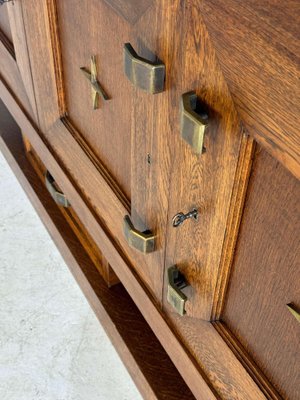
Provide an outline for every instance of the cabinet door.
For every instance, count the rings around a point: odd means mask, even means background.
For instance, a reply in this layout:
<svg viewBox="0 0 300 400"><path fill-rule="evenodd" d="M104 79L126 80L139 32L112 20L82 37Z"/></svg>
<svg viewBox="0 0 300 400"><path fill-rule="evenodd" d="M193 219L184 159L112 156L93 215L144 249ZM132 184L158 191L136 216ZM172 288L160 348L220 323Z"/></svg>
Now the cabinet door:
<svg viewBox="0 0 300 400"><path fill-rule="evenodd" d="M154 222L154 226L162 226L161 232L165 234L158 237L158 246L165 249L165 283L164 306L169 313L176 312L167 302L168 268L175 265L184 276L189 284L186 311L189 317L210 320L213 300L231 196L243 135L241 125L225 81L219 67L214 50L201 17L199 2L195 0L187 2L173 1L160 1L134 25L134 43L142 56L147 57L150 49L155 49L166 65L166 91L151 98L141 91L135 90L134 100L133 151L135 155L132 173L132 186L136 189L133 194L133 218L142 221L142 227L147 227ZM181 127L183 94L195 92L197 99L197 114L208 114L204 140L204 149L200 152L183 139L185 132ZM193 210L198 210L198 219L190 218L178 227L173 227L173 217L180 212L185 214ZM148 165L144 162L149 155ZM145 31L144 26L152 27Z"/></svg>
<svg viewBox="0 0 300 400"><path fill-rule="evenodd" d="M300 242L300 182L286 170L263 149L258 148L256 152L250 181L236 250L224 308L221 314L221 319L230 336L244 347L247 354L260 368L274 385L284 399L298 399L300 395Z"/></svg>
<svg viewBox="0 0 300 400"><path fill-rule="evenodd" d="M149 165L147 155L133 146L133 129L132 106L135 90L133 85L124 73L124 45L130 42L136 47L134 26L144 15L155 7L152 0L134 1L112 1L94 0L87 2L72 0L62 2L50 1L38 1L30 2L25 0L22 4L26 29L27 40L31 55L31 63L35 86L40 126L52 149L61 163L65 166L81 196L97 216L99 222L113 241L116 248L126 260L138 273L144 284L157 301L161 302L163 279L163 259L164 249L157 244L154 252L146 255L129 246L124 234L124 217L131 214L136 199L142 196L147 187L137 187L132 176L135 161L139 159L141 164ZM147 221L147 230L151 230L156 237L165 237L165 224L157 224L156 219ZM98 104L94 104L95 94L95 84L103 89L107 95L107 100L98 95ZM150 61L158 55L158 47L152 43ZM143 40L143 34L151 28L146 24L140 32L139 40ZM147 101L150 105L156 95L146 93ZM53 65L42 70L40 65L43 60ZM94 87L90 76L94 72ZM80 207L74 200L73 207ZM143 134L147 136L147 131L143 129ZM132 217L132 223L138 222ZM139 230L139 224L134 227Z"/></svg>
<svg viewBox="0 0 300 400"><path fill-rule="evenodd" d="M89 203L116 245L129 261L155 299L160 302L162 298L165 262L167 256L166 266L176 263L183 269L195 289L190 314L195 317L209 319L218 263L225 231L225 225L242 136L242 129L206 31L202 22L197 0L188 3L163 1L112 1L94 0L87 2L72 0L61 2L24 0L22 4L35 84L40 125L53 150L64 165L85 201ZM202 112L207 112L209 118L205 141L206 154L195 154L192 148L180 137L180 107L182 94L195 90ZM149 64L163 63L165 67L165 82L162 90L155 94L142 89L134 77L138 70L132 72L133 85L124 72L124 43L131 43L137 54ZM140 231L150 230L155 236L155 251L145 255L131 248L124 237L123 220L126 214L130 215L134 228ZM97 71L97 82L105 91L110 99L104 100L99 96L98 108L94 109L91 81L85 76L96 68L90 64L92 55ZM196 224L191 219L178 229L172 228L172 217L179 212L187 212L196 207L200 215ZM53 68L41 68L41 60L53 60ZM205 296L197 295L205 280ZM67 188L63 188L70 198Z"/></svg>

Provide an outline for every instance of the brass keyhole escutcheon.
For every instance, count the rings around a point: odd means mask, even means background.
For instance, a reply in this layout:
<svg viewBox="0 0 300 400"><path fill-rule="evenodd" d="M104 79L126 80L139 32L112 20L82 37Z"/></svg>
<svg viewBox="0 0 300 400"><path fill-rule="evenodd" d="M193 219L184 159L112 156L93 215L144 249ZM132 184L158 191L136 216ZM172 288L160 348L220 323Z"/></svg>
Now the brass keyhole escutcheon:
<svg viewBox="0 0 300 400"><path fill-rule="evenodd" d="M185 214L181 212L178 213L173 217L172 222L173 227L178 227L184 223L187 219L194 219L196 222L198 219L198 215L199 213L197 209L194 209L186 214Z"/></svg>

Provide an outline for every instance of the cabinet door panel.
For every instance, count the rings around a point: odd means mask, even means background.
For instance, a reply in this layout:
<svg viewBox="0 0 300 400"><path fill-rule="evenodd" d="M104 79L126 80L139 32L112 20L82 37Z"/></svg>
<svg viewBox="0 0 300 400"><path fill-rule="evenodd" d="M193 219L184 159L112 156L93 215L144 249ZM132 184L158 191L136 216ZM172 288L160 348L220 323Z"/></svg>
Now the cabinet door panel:
<svg viewBox="0 0 300 400"><path fill-rule="evenodd" d="M129 40L130 23L106 2L95 0L88 3L72 0L61 3L54 0L29 2L25 0L22 4L28 41L33 76L36 83L35 88L41 129L55 155L71 177L74 186L87 205L91 208L117 248L127 261L136 271L156 302L161 303L163 264L154 263L154 259L131 248L124 237L123 228L123 219L126 214L130 214L130 204L131 192L137 188L131 184L130 173L132 161L131 146L131 97L132 85L124 74L123 57L123 44ZM100 109L94 110L89 82L80 70L80 66L90 70L90 57L93 53L96 57L98 71L97 78L110 96L110 100L105 102L100 99ZM77 214L84 220L84 211L76 209ZM50 63L41 68L41 58L46 60ZM58 182L66 193L71 197L71 193ZM80 206L73 203L74 208ZM48 83L45 89L45 79Z"/></svg>
<svg viewBox="0 0 300 400"><path fill-rule="evenodd" d="M221 318L230 330L278 390L284 398L293 399L298 399L300 395L300 322L288 311L287 304L293 303L295 308L300 310L300 183L265 151L260 148L256 154L253 170L249 185L233 267L226 304Z"/></svg>
<svg viewBox="0 0 300 400"><path fill-rule="evenodd" d="M84 2L76 0L57 2L59 36L61 45L62 64L66 97L66 110L69 118L102 162L109 170L126 195L130 199L131 188L130 184L131 156L130 148L131 140L131 108L132 92L130 83L123 75L123 44L127 42L129 38L130 24L115 12L110 6L99 0ZM91 68L91 55L96 56L97 78L109 97L108 102L99 97L99 108L94 111L91 89L91 84L79 68L84 66L89 72Z"/></svg>
<svg viewBox="0 0 300 400"><path fill-rule="evenodd" d="M133 150L136 154L132 168L132 186L136 189L132 199L133 219L143 227L152 226L158 228L158 249L165 249L165 271L175 263L185 276L191 288L188 294L187 316L210 320L212 305L231 195L242 137L242 128L227 87L220 70L213 48L202 20L197 1L180 2L161 1L146 12L134 26L134 43L142 57L151 57L151 50L155 49L155 53L166 65L166 91L152 97L137 90L134 96ZM181 96L185 93L194 90L209 115L209 123L205 139L206 152L200 155L195 154L190 146L180 137L180 108ZM199 221L188 220L178 228L172 227L172 217L177 213L190 211L196 207L199 211ZM175 311L167 304L165 292L164 299L165 310L169 313ZM167 286L167 273L165 273L165 289ZM152 29L144 29L152 24ZM147 155L151 158L147 165Z"/></svg>

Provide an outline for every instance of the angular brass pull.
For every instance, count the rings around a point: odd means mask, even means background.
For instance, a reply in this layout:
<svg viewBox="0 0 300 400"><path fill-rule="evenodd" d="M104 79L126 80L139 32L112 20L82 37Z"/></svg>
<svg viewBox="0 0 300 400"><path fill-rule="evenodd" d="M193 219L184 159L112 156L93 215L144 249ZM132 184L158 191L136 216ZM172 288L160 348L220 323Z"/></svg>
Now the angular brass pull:
<svg viewBox="0 0 300 400"><path fill-rule="evenodd" d="M167 300L170 305L175 309L178 314L182 316L186 313L185 308L185 304L187 300L186 295L182 291L182 289L188 286L183 275L176 266L173 266L168 269L168 283Z"/></svg>
<svg viewBox="0 0 300 400"><path fill-rule="evenodd" d="M201 154L204 149L203 145L205 132L208 124L208 116L205 112L199 113L197 111L197 96L195 92L191 91L183 94L181 99L180 114L181 135L184 140L191 146L196 154Z"/></svg>
<svg viewBox="0 0 300 400"><path fill-rule="evenodd" d="M130 246L145 254L153 252L155 249L155 237L152 232L149 231L141 232L135 229L128 215L124 216L124 223L123 228L125 237L127 241Z"/></svg>
<svg viewBox="0 0 300 400"><path fill-rule="evenodd" d="M59 205L66 208L70 206L70 204L65 194L64 194L58 190L57 190L54 179L49 172L48 170L45 175L45 183L48 190L54 201Z"/></svg>
<svg viewBox="0 0 300 400"><path fill-rule="evenodd" d="M165 75L165 65L160 62L151 62L143 58L139 57L129 42L124 45L124 69L125 73L128 78L135 86L152 94L160 93L164 91Z"/></svg>

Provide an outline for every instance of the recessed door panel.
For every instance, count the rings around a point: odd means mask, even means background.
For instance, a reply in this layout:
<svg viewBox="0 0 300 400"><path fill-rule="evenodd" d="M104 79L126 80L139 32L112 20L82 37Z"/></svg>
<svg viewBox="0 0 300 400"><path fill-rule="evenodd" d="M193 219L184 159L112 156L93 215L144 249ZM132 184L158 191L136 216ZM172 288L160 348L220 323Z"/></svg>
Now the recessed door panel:
<svg viewBox="0 0 300 400"><path fill-rule="evenodd" d="M300 183L265 151L260 148L256 154L239 235L225 307L221 316L222 320L274 385L282 396L287 399L298 399L300 395L300 325L297 315L300 309ZM294 309L295 313L290 312Z"/></svg>
<svg viewBox="0 0 300 400"><path fill-rule="evenodd" d="M59 36L61 44L62 64L66 98L66 108L68 117L120 186L129 200L131 192L130 182L131 160L131 115L132 93L131 84L123 75L123 44L129 41L130 23L107 4L102 1L94 0L86 2L71 0L57 2ZM95 56L96 78L107 94L109 100L104 100L99 96L97 109L94 109L91 84L80 68L84 67L86 71L91 72L91 56Z"/></svg>

